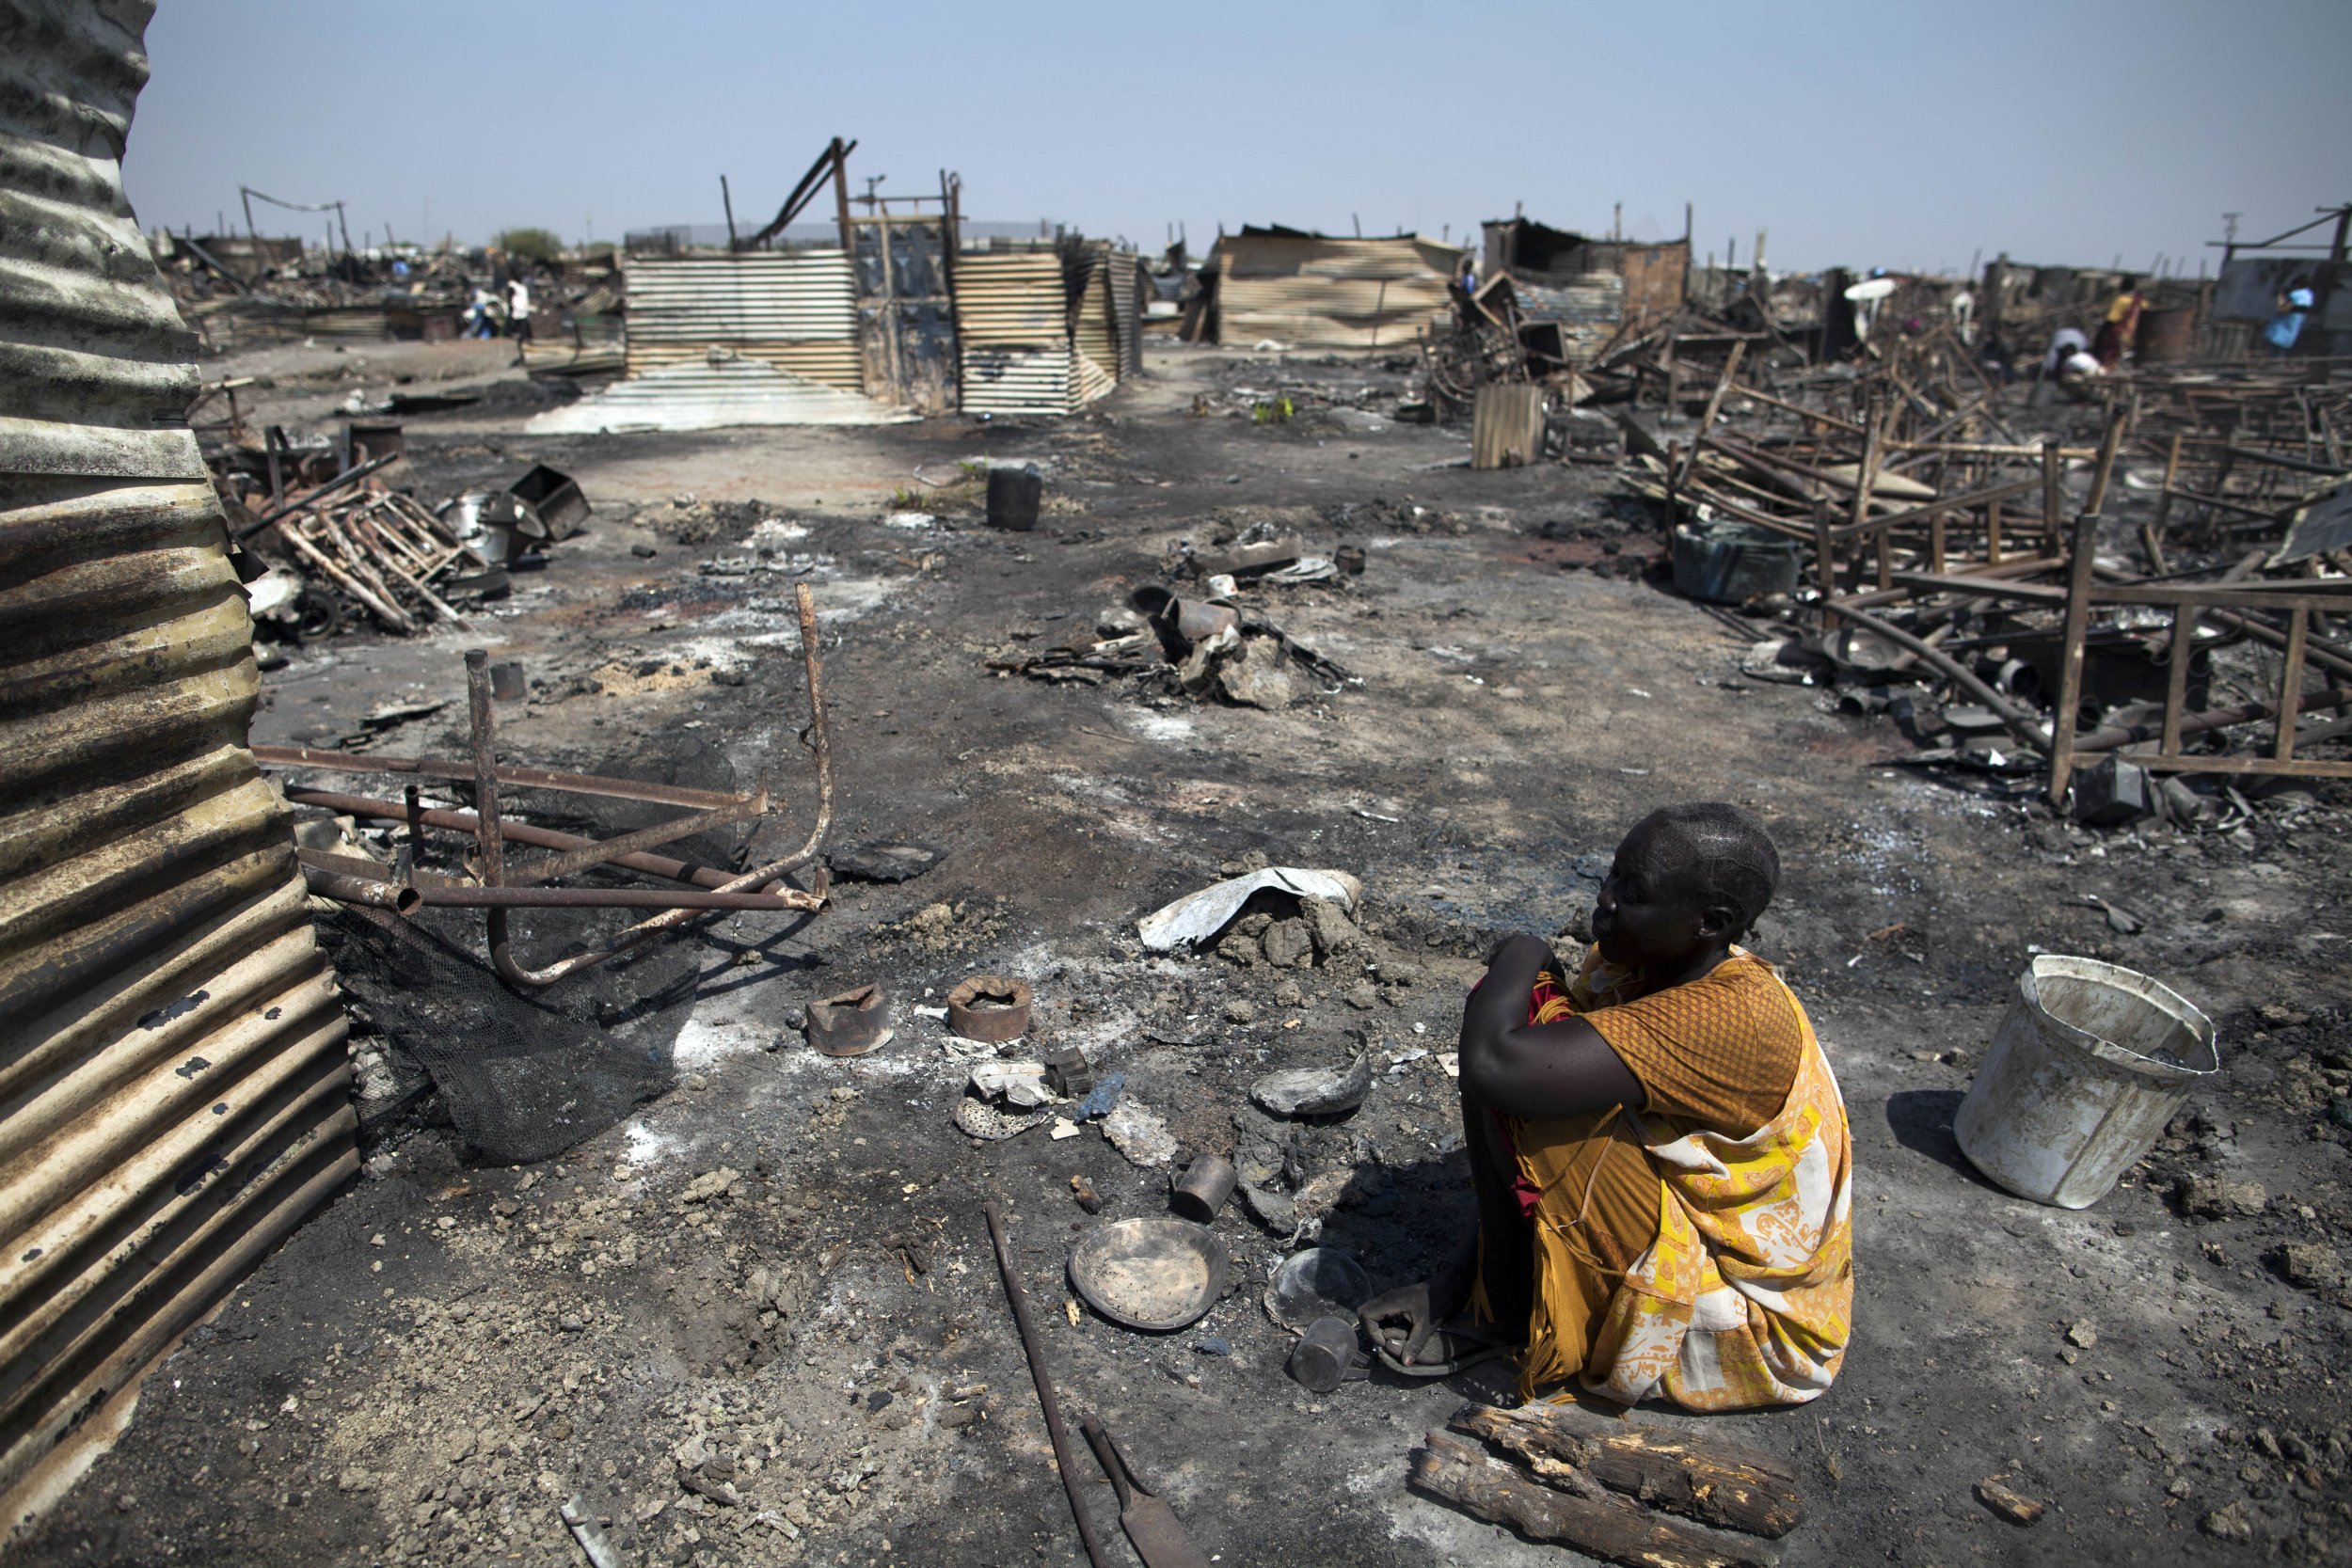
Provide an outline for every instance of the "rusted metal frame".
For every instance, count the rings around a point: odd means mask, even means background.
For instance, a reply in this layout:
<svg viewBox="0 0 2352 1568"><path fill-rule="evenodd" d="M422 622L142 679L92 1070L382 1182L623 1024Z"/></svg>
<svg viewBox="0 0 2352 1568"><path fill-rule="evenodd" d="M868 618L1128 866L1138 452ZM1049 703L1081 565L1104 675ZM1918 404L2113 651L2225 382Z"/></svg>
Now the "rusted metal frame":
<svg viewBox="0 0 2352 1568"><path fill-rule="evenodd" d="M423 826L473 835L478 819L472 812L423 807L411 785L407 804L325 791L288 789L285 793L290 804L316 806L353 816L408 823L412 843L421 840ZM602 854L601 863L707 889L716 889L734 879L735 874L684 861L635 852ZM565 850L602 847L596 839L501 819L501 833L507 843Z"/></svg>
<svg viewBox="0 0 2352 1568"><path fill-rule="evenodd" d="M2049 757L2048 800L2054 809L2063 811L2074 764L2094 561L2098 514L2086 511L2074 523L2061 648L2060 682L2054 707Z"/></svg>
<svg viewBox="0 0 2352 1568"><path fill-rule="evenodd" d="M714 891L723 893L742 892L771 882L814 859L831 824L834 806L834 778L822 686L819 639L813 595L805 583L796 585L797 605L807 689L811 707L810 738L818 774L818 809L807 841L795 853L751 871ZM490 951L494 967L511 984L531 989L543 988L629 950L652 937L685 925L702 911L674 908L628 928L604 947L575 955L535 971L523 966L513 956L510 927L505 910L492 909L488 916ZM812 896L822 899L822 886Z"/></svg>
<svg viewBox="0 0 2352 1568"><path fill-rule="evenodd" d="M307 886L314 893L332 899L407 915L421 908L644 908L697 913L718 911L804 912L822 908L823 895L793 890L773 894L705 890L482 887L444 882L413 887L319 865L307 859L302 863Z"/></svg>
<svg viewBox="0 0 2352 1568"><path fill-rule="evenodd" d="M745 798L731 793L509 765L497 768L497 783L509 787L547 789L559 792L706 809L731 805ZM258 761L274 766L303 767L336 772L404 774L457 781L474 780L475 772L470 759L410 758L343 752L312 748L257 745L250 748Z"/></svg>
<svg viewBox="0 0 2352 1568"><path fill-rule="evenodd" d="M638 831L528 860L508 867L508 885L526 886L555 880L603 863L608 863L707 831L766 814L771 807L764 781L756 793L732 805L673 819ZM510 828L502 835L511 841L515 835Z"/></svg>

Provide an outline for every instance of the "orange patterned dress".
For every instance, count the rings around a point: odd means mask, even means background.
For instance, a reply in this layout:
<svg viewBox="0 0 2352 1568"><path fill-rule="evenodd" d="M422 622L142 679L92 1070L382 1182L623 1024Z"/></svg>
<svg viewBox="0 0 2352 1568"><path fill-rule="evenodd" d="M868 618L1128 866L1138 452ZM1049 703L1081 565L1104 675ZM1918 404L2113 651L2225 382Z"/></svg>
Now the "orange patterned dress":
<svg viewBox="0 0 2352 1568"><path fill-rule="evenodd" d="M1644 995L1593 949L1573 980L1538 982L1532 1022L1580 1015L1610 1042L1646 1090L1647 1107L1556 1121L1504 1118L1532 1204L1537 1284L1521 1371L1523 1393L1576 1377L1589 1390L1629 1404L1659 1394L1692 1409L1720 1410L1808 1402L1830 1387L1851 1333L1851 1143L1845 1108L1834 1075L1800 1004L1769 964L1736 947L1727 960L1702 979Z"/></svg>

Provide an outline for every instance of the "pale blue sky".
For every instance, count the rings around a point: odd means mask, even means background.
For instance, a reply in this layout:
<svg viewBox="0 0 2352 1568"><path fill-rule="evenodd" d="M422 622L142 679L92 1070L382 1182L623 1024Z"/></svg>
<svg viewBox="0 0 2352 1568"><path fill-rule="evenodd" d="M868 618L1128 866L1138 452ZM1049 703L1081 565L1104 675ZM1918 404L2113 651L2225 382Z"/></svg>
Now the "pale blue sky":
<svg viewBox="0 0 2352 1568"><path fill-rule="evenodd" d="M961 172L968 217L1049 218L1156 247L1176 220L1202 251L1221 222L1437 233L1513 210L1567 228L1604 229L1618 200L1633 236L1676 235L1692 201L1701 255L1769 227L1776 270L1838 264L1958 270L1979 249L2033 261L2145 268L2160 251L2194 264L2231 210L2253 237L2301 223L2317 204L2352 199L2352 5L2341 0L2002 0L1851 3L1438 4L1436 0L1163 5L700 0L162 0L126 168L136 212L147 225L236 226L240 182L294 200L346 199L353 230L480 240L506 225L544 225L571 239L669 223L718 221L723 170L747 229L765 219L832 134L860 139L851 175L888 174L884 194L934 190L943 166Z"/></svg>

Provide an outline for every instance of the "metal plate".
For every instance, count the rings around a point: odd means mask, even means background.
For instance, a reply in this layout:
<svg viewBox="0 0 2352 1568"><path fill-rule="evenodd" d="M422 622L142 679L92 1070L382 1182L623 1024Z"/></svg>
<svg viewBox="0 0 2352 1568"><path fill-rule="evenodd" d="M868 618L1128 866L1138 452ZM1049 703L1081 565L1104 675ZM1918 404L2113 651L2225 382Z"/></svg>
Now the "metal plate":
<svg viewBox="0 0 2352 1568"><path fill-rule="evenodd" d="M1222 1296L1230 1272L1230 1256L1224 1243L1206 1229L1177 1219L1134 1218L1104 1225L1081 1240L1069 1264L1070 1280L1079 1296L1103 1316L1125 1326L1157 1333L1178 1330L1199 1320Z"/></svg>

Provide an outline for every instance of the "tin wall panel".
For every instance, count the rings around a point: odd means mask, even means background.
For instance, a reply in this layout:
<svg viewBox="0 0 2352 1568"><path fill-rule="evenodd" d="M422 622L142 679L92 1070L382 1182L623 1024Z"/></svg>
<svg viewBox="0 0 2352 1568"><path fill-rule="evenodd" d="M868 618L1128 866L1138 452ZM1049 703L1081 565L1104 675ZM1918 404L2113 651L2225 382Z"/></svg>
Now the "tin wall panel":
<svg viewBox="0 0 2352 1568"><path fill-rule="evenodd" d="M187 333L120 191L119 157L145 71L145 0L0 0L0 1515L11 1530L69 1485L116 1427L143 1371L358 1164L340 1001L311 932L283 800L257 771L244 740L259 689L244 598L227 561L218 506L183 415L199 385Z"/></svg>

